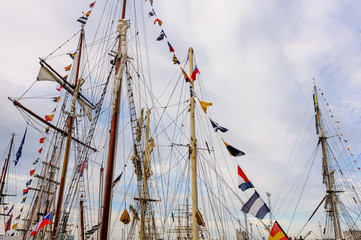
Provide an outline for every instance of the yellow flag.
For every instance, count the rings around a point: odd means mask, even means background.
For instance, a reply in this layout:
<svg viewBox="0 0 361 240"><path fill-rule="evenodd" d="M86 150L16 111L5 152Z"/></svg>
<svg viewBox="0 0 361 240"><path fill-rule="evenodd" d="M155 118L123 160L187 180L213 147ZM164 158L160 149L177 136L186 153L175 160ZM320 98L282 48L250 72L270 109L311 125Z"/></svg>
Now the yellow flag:
<svg viewBox="0 0 361 240"><path fill-rule="evenodd" d="M19 223L16 223L12 225L12 229L13 229L17 228L18 224Z"/></svg>
<svg viewBox="0 0 361 240"><path fill-rule="evenodd" d="M207 108L208 106L212 106L212 103L206 102L199 100L199 102L204 112L207 113Z"/></svg>

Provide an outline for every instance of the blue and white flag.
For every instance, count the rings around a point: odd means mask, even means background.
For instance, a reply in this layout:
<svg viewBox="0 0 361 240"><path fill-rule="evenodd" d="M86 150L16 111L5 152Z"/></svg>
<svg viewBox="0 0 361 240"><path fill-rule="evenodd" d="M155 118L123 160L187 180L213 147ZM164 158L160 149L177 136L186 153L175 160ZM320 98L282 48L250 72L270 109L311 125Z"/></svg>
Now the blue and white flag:
<svg viewBox="0 0 361 240"><path fill-rule="evenodd" d="M259 195L257 191L255 191L253 195L251 197L245 204L242 208L241 211L246 212L244 213L249 213L254 216L260 219L263 219L266 214L271 211L270 210L264 202Z"/></svg>
<svg viewBox="0 0 361 240"><path fill-rule="evenodd" d="M217 132L219 130L224 133L225 132L229 131L228 130L227 128L220 126L220 125L209 118L210 121L215 132Z"/></svg>
<svg viewBox="0 0 361 240"><path fill-rule="evenodd" d="M27 182L26 183L26 187L29 187L31 185L32 179L31 179Z"/></svg>
<svg viewBox="0 0 361 240"><path fill-rule="evenodd" d="M14 204L6 215L6 217L7 215L8 217L13 210L14 208Z"/></svg>
<svg viewBox="0 0 361 240"><path fill-rule="evenodd" d="M22 141L16 154L15 166L16 166L22 154L22 148L24 144L27 131L27 128L26 128Z"/></svg>
<svg viewBox="0 0 361 240"><path fill-rule="evenodd" d="M81 17L77 20L77 21L81 23L82 24L86 24L86 23L88 19L88 17L83 17L85 16Z"/></svg>

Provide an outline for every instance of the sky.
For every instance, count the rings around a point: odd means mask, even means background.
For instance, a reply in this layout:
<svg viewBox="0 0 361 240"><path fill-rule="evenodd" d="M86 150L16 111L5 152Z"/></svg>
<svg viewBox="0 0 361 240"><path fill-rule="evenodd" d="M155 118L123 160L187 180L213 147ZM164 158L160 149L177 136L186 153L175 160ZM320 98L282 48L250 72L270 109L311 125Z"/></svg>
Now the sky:
<svg viewBox="0 0 361 240"><path fill-rule="evenodd" d="M271 201L277 199L288 162L296 155L293 149L301 149L292 173L296 176L314 150L318 140L312 123L308 124L313 117L312 104L313 77L322 91L333 114L340 122L340 127L354 152L361 152L360 142L357 138L361 128L357 125L361 111L360 105L361 51L361 4L356 1L243 1L227 0L222 2L213 0L154 0L154 8L158 16L163 22L163 27L179 58L183 59L186 55L188 47L193 47L199 70L208 93L209 100L213 102L212 110L220 124L231 129L226 138L235 146L246 152L246 156L237 160L264 198L267 191L272 193ZM6 97L19 96L34 82L39 69L38 58L45 56L78 31L78 25L75 20L86 10L90 1L69 1L55 2L42 0L26 1L22 0L3 3L0 12L0 27L2 34L0 41L0 81L3 89L0 93L0 148L5 150L12 132L17 133L16 146L20 144L25 124L19 113ZM314 166L301 203L301 211L294 221L294 233L299 230L322 198L322 182L320 170L320 160ZM153 69L154 78L161 77L169 78L173 71L166 43L155 41L160 29L151 25L147 30L152 66L167 65L171 70L163 72ZM146 14L149 9L149 3L144 3L145 21L151 21ZM94 7L94 15L99 17L102 9ZM301 137L305 140L302 148L298 145ZM25 154L31 154L31 147L26 147ZM274 202L271 206L280 207L280 202ZM291 180L284 187L289 188L293 185ZM275 213L277 218L282 218L282 213Z"/></svg>

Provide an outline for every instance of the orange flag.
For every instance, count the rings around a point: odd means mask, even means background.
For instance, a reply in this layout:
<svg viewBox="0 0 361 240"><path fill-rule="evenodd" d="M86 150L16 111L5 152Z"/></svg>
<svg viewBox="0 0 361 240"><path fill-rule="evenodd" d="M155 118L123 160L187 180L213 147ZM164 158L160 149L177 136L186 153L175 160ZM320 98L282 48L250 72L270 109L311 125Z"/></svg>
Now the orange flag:
<svg viewBox="0 0 361 240"><path fill-rule="evenodd" d="M268 240L288 240L288 238L280 226L277 221L274 224L269 236Z"/></svg>
<svg viewBox="0 0 361 240"><path fill-rule="evenodd" d="M45 121L47 121L48 122L53 120L54 114L50 115L46 115L45 117Z"/></svg>

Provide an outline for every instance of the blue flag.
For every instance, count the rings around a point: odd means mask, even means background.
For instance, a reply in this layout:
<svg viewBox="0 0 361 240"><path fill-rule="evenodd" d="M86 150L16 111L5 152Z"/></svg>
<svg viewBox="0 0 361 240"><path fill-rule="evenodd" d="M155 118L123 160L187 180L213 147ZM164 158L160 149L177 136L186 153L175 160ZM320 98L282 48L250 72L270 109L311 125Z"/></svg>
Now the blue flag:
<svg viewBox="0 0 361 240"><path fill-rule="evenodd" d="M27 128L26 128L22 141L16 154L15 166L16 166L22 154L22 148L24 144L27 131Z"/></svg>

